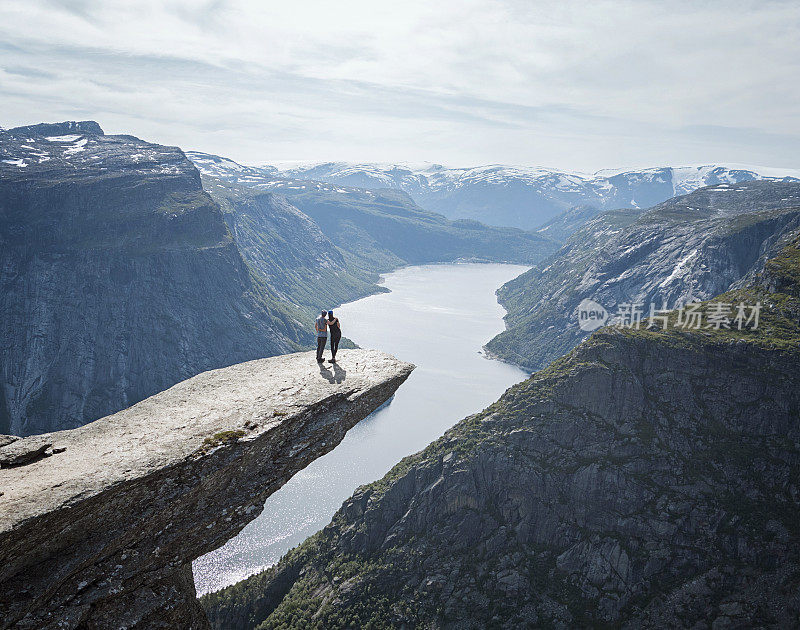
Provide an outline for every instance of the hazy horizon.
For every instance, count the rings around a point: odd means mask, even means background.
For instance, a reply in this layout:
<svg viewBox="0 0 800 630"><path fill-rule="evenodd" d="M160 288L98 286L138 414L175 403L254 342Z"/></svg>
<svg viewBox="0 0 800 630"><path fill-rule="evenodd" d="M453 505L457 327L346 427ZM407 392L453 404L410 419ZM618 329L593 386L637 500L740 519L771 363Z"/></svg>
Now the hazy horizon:
<svg viewBox="0 0 800 630"><path fill-rule="evenodd" d="M800 5L794 2L623 2L561 3L548 1L410 2L402 6L357 2L338 4L311 1L301 7L252 1L99 3L88 0L36 0L0 5L0 91L4 104L2 127L85 118L98 121L108 133L127 133L155 142L221 155L246 164L280 161L427 162L452 166L525 165L591 173L599 170L692 164L729 163L792 169L800 168L800 118L796 109L800 96Z"/></svg>

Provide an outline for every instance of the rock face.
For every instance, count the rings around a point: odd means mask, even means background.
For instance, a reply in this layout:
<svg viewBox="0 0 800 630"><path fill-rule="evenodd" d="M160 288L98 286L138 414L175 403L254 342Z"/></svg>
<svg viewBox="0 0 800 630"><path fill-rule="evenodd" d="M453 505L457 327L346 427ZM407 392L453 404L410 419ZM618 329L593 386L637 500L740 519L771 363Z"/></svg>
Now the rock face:
<svg viewBox="0 0 800 630"><path fill-rule="evenodd" d="M296 350L311 338L246 266L225 224L219 206L203 191L199 173L178 148L151 144L129 136L104 136L96 122L80 122L31 126L0 132L0 350L0 432L22 435L75 427L126 407L199 372L247 360Z"/></svg>
<svg viewBox="0 0 800 630"><path fill-rule="evenodd" d="M422 452L401 461L384 479L361 488L341 507L330 525L261 574L201 599L215 628L281 628L422 627L426 628L615 627L794 627L800 613L800 237L767 264L756 284L720 296L718 301L764 304L758 330L686 330L672 327L667 330L602 329L567 356L512 389L486 410L461 422Z"/></svg>
<svg viewBox="0 0 800 630"><path fill-rule="evenodd" d="M709 187L665 202L648 210L631 209L606 212L575 233L561 250L534 268L503 286L498 292L499 300L507 310L507 330L487 343L487 349L496 356L531 369L541 369L570 350L590 334L579 327L577 309L583 299L590 299L604 307L613 317L622 303L641 304L645 316L649 315L650 303L657 309L672 308L692 299L708 299L723 292L759 271L765 260L781 248L787 235L800 228L800 183L755 182Z"/></svg>
<svg viewBox="0 0 800 630"><path fill-rule="evenodd" d="M25 461L6 457L0 470L0 628L204 628L208 622L196 602L190 562L228 541L261 512L265 498L311 461L335 447L350 427L388 400L414 367L377 351L341 350L339 363L334 367L317 366L312 352L258 360L200 374L118 413L76 429L11 441L0 448L0 454L28 452Z"/></svg>
<svg viewBox="0 0 800 630"><path fill-rule="evenodd" d="M327 309L381 290L375 283L379 275L361 270L348 262L345 254L328 238L314 221L279 195L220 179L203 176L204 189L220 204L225 220L242 255L251 267L260 273L269 287L281 301L292 306L306 308L315 317L320 309Z"/></svg>
<svg viewBox="0 0 800 630"><path fill-rule="evenodd" d="M538 233L543 234L556 241L563 243L575 232L594 218L603 212L603 209L594 206L584 205L570 207L563 212L549 220L536 230Z"/></svg>

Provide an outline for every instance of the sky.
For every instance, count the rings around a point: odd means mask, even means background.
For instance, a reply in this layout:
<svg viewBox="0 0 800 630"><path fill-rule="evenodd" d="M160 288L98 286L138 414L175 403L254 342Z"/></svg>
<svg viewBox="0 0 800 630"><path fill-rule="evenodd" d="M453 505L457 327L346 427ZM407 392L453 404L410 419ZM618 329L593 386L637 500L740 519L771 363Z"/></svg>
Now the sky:
<svg viewBox="0 0 800 630"><path fill-rule="evenodd" d="M294 1L234 0L228 1L0 0L0 126L9 127L45 121L96 119L107 133L127 133L155 142L223 155L247 164L276 161L433 162L458 167L496 163L541 166L590 172L607 168L726 162L800 169L800 1L561 1L517 0Z"/></svg>

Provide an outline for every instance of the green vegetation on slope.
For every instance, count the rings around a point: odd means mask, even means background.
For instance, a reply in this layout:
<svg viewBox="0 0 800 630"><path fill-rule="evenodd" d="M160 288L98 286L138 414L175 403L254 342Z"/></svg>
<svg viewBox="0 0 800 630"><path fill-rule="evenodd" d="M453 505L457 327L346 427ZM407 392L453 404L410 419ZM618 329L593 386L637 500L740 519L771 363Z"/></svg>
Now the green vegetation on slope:
<svg viewBox="0 0 800 630"><path fill-rule="evenodd" d="M385 189L373 191L356 189L349 189L343 192L289 187L280 187L274 189L316 222L328 238L341 248L355 255L373 268L383 272L402 264L421 264L465 259L528 264L537 262L557 249L557 244L537 234L516 229L491 227L471 220L450 220L439 214L427 211L417 206L408 195L399 191Z"/></svg>

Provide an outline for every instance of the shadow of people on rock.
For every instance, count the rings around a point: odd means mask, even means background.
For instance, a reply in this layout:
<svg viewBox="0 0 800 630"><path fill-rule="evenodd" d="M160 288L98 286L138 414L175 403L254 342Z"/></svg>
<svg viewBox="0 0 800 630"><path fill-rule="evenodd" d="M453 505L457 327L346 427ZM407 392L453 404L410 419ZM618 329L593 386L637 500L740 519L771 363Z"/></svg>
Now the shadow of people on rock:
<svg viewBox="0 0 800 630"><path fill-rule="evenodd" d="M334 382L341 383L345 380L346 376L346 370L337 363L333 364Z"/></svg>
<svg viewBox="0 0 800 630"><path fill-rule="evenodd" d="M330 383L335 383L335 378L333 372L323 363L319 363L319 367L320 375Z"/></svg>
<svg viewBox="0 0 800 630"><path fill-rule="evenodd" d="M330 383L342 383L346 377L346 370L337 364L332 364L330 367L320 362L319 367L321 376L326 379Z"/></svg>

